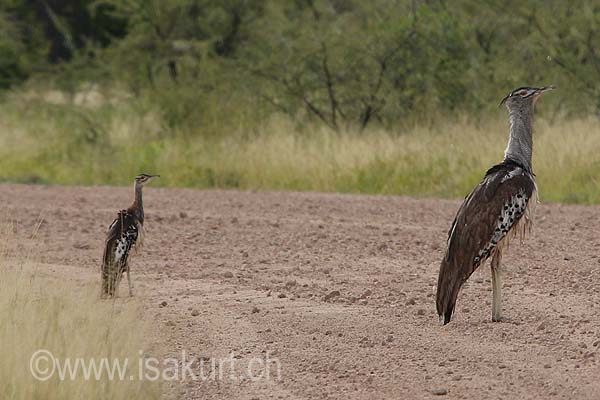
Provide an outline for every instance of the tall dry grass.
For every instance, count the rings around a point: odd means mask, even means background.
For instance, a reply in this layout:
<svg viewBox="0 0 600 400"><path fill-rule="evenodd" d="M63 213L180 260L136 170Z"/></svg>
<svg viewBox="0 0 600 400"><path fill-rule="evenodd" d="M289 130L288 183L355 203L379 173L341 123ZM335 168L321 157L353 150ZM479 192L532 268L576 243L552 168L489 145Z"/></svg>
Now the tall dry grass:
<svg viewBox="0 0 600 400"><path fill-rule="evenodd" d="M135 301L110 303L99 300L97 285L80 285L62 276L53 276L47 273L30 258L17 260L3 252L0 262L0 396L2 400L105 399L160 399L160 388L157 383L141 380L109 380L108 374L87 380L80 374L71 379L60 380L58 369L51 378L45 381L35 379L30 369L31 356L37 351L43 349L48 350L59 360L81 358L86 360L103 358L124 360L129 357L131 366L126 372L126 376L135 375L139 351L144 349L144 327L140 320L141 308ZM49 368L50 364L41 360L40 369ZM3 244L7 237L2 234Z"/></svg>
<svg viewBox="0 0 600 400"><path fill-rule="evenodd" d="M477 122L461 119L393 130L370 129L364 132L350 129L343 132L334 132L321 126L299 128L287 119L275 119L260 127L228 126L219 132L216 124L191 128L169 129L164 126L159 111L133 102L98 106L94 108L29 101L12 101L0 110L0 179L18 181L70 184L129 184L131 177L140 171L161 172L161 184L176 186L308 190L398 194L422 196L462 197L479 181L488 167L501 160L507 139L508 124L504 109L496 117ZM542 201L599 203L600 127L596 118L548 121L538 117L534 142L534 164Z"/></svg>

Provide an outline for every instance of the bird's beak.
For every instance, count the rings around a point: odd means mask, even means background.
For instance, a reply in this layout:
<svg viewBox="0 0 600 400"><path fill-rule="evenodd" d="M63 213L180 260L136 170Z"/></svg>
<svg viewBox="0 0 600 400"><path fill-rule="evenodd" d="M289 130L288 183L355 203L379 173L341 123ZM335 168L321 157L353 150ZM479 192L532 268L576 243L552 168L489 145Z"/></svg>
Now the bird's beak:
<svg viewBox="0 0 600 400"><path fill-rule="evenodd" d="M505 102L508 98L509 96L510 98L510 93L504 97L499 104L498 107L501 107Z"/></svg>
<svg viewBox="0 0 600 400"><path fill-rule="evenodd" d="M552 86L547 86L537 89L533 95L533 103L536 104L542 94L548 91L550 91L556 89L556 87L551 85Z"/></svg>
<svg viewBox="0 0 600 400"><path fill-rule="evenodd" d="M153 180L158 177L160 177L160 175L156 174L154 175L149 175L148 180L147 178L146 182L149 182Z"/></svg>
<svg viewBox="0 0 600 400"><path fill-rule="evenodd" d="M535 95L538 96L547 91L554 90L556 89L556 87L552 85L551 86L547 86L537 89Z"/></svg>

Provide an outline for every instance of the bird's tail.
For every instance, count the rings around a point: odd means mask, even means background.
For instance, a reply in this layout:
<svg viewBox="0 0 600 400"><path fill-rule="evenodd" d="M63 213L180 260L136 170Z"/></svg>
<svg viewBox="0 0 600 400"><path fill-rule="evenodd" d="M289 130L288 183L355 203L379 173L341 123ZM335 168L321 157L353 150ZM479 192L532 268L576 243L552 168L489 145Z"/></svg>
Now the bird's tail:
<svg viewBox="0 0 600 400"><path fill-rule="evenodd" d="M110 272L115 268L111 268L111 265L108 265L105 263L102 264L101 279L102 284L101 289L101 298L112 297L114 294L114 285L113 278L114 274Z"/></svg>
<svg viewBox="0 0 600 400"><path fill-rule="evenodd" d="M464 281L460 275L460 268L454 268L453 263L448 260L448 257L444 257L441 263L438 280L436 299L437 312L440 319L444 325L450 322L455 306L457 297Z"/></svg>
<svg viewBox="0 0 600 400"><path fill-rule="evenodd" d="M101 298L112 297L115 295L116 289L119 282L120 272L111 256L107 257L105 256L103 260L101 274L101 280L102 284L101 291Z"/></svg>

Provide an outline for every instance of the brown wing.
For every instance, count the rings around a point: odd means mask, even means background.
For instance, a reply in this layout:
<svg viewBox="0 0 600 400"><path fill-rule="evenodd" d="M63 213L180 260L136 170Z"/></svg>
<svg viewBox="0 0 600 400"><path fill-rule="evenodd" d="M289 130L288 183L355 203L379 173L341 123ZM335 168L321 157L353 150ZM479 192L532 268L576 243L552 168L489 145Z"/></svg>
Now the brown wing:
<svg viewBox="0 0 600 400"><path fill-rule="evenodd" d="M437 296L437 314L444 317L444 324L449 322L453 311L458 293L463 284L478 267L491 255L506 236L513 231L525 213L530 200L534 195L536 186L534 176L512 161L506 161L490 169L481 183L466 197L457 214L449 233L447 250L441 263L438 281Z"/></svg>
<svg viewBox="0 0 600 400"><path fill-rule="evenodd" d="M102 268L102 289L103 295L113 295L116 288L116 282L118 275L124 272L127 266L127 261L131 248L136 244L141 226L134 214L126 210L121 210L118 216L111 224L108 229L105 245Z"/></svg>

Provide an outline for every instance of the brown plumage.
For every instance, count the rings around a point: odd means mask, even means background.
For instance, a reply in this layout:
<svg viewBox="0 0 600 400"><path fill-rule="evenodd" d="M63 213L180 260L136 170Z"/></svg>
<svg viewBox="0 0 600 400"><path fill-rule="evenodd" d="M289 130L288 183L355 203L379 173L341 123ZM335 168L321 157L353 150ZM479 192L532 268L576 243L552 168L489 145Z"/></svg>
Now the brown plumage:
<svg viewBox="0 0 600 400"><path fill-rule="evenodd" d="M134 200L131 206L127 209L119 211L117 218L111 224L108 229L103 257L101 280L102 280L102 297L113 297L116 293L117 289L124 272L127 276L129 289L129 295L133 296L133 287L131 281L128 260L131 250L137 246L139 248L143 232L144 215L142 193L143 186L158 175L141 174L135 177L134 190Z"/></svg>
<svg viewBox="0 0 600 400"><path fill-rule="evenodd" d="M438 314L445 325L449 322L453 313L459 291L464 283L478 267L491 257L493 299L492 312L492 320L497 321L501 319L501 274L500 267L502 251L512 237L519 234L522 240L531 227L531 212L537 201L537 192L535 178L531 166L533 115L534 104L540 94L554 87L534 88L527 87L514 90L503 101L509 109L511 126L509 144L506 150L504 161L488 170L481 183L466 197L457 214L448 235L447 249L441 263L438 280L436 305Z"/></svg>
<svg viewBox="0 0 600 400"><path fill-rule="evenodd" d="M444 323L449 323L458 293L462 285L479 266L489 257L501 257L502 249L509 239L519 233L522 238L531 225L530 212L536 198L536 186L534 177L514 162L506 161L489 170L484 179L467 197L458 212L448 236L448 247L441 265L438 281L437 306L438 314L444 317Z"/></svg>

